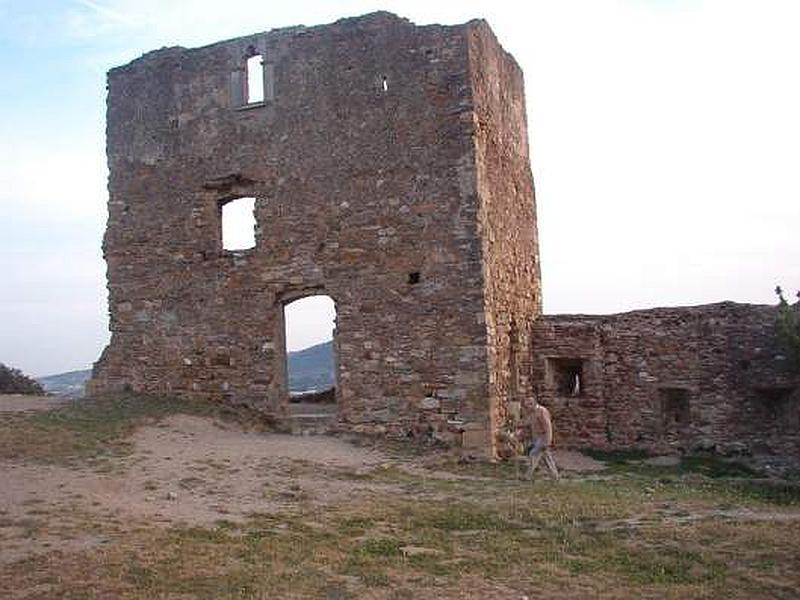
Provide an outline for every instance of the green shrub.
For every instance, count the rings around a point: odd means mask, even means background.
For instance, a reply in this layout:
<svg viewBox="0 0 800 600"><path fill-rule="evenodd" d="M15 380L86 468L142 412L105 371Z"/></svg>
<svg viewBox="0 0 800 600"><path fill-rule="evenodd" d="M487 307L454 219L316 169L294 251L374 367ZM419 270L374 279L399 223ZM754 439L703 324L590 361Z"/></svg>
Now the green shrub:
<svg viewBox="0 0 800 600"><path fill-rule="evenodd" d="M19 369L12 368L0 363L0 393L9 394L45 395L44 388L37 382L31 378L23 374Z"/></svg>
<svg viewBox="0 0 800 600"><path fill-rule="evenodd" d="M782 288L778 286L775 291L779 299L778 306L777 329L778 337L781 344L786 350L789 355L791 368L795 373L800 373L800 292L797 293L798 301L791 306L784 297Z"/></svg>

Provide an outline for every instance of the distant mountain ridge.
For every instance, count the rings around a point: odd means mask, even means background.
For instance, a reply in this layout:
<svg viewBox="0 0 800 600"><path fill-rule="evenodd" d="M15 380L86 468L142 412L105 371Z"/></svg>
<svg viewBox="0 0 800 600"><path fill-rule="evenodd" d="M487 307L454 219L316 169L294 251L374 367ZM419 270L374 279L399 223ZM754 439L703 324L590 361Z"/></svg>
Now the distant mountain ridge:
<svg viewBox="0 0 800 600"><path fill-rule="evenodd" d="M335 377L332 342L328 341L302 350L288 353L289 385L290 393L324 390L334 386ZM84 387L86 382L91 376L91 369L68 372L42 377L36 379L44 388L46 392L56 396L75 398L83 397L85 393Z"/></svg>
<svg viewBox="0 0 800 600"><path fill-rule="evenodd" d="M66 372L44 377L40 377L36 379L44 388L47 393L60 397L77 398L83 397L85 392L84 387L86 382L91 376L91 369Z"/></svg>
<svg viewBox="0 0 800 600"><path fill-rule="evenodd" d="M288 353L289 387L290 392L295 393L309 391L320 391L333 387L335 380L335 373L332 341L321 343L298 351Z"/></svg>

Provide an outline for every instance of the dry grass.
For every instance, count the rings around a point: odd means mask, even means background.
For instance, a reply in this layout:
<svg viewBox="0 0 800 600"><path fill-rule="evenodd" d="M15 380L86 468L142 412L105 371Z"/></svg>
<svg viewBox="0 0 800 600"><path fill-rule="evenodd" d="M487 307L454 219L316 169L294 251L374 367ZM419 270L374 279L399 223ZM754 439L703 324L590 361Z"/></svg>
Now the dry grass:
<svg viewBox="0 0 800 600"><path fill-rule="evenodd" d="M206 404L149 397L138 397L130 395L119 395L98 400L85 400L73 401L53 410L44 412L22 413L0 413L0 460L19 459L45 463L68 464L77 460L80 464L120 456L130 450L129 436L137 427L158 422L168 416L176 414L190 414L235 421L245 415Z"/></svg>
<svg viewBox="0 0 800 600"><path fill-rule="evenodd" d="M542 597L795 598L800 574L800 494L791 484L766 486L755 480L676 472L654 478L644 471L615 469L607 479L527 483L507 478L501 468L494 480L440 479L399 461L361 472L316 467L317 476L361 486L375 481L373 493L335 504L299 493L287 511L251 515L242 522L221 521L212 527L122 522L84 507L54 512L43 503L32 503L23 521L0 524L33 540L90 535L101 541L82 548L51 549L0 566L0 586L12 598L209 598L501 598ZM82 407L76 415L6 420L0 427L0 447L7 458L14 426L43 428L59 441L50 447L41 439L28 441L12 455L17 460L73 462L104 456L110 461L126 447L125 437L137 426L159 418L159 408L147 407L132 412L100 404ZM296 468L307 477L313 466L302 462Z"/></svg>

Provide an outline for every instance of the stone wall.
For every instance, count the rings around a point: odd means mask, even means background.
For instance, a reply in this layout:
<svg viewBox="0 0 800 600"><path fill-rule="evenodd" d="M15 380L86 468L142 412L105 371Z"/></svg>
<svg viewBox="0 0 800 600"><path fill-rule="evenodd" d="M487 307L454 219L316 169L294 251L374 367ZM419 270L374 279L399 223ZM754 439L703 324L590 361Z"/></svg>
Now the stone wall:
<svg viewBox="0 0 800 600"><path fill-rule="evenodd" d="M536 216L532 175L530 169L523 75L514 58L504 52L491 30L484 22L470 31L469 46L475 109L473 113L477 156L477 183L481 202L478 217L482 244L485 287L485 308L489 369L489 397L491 430L496 431L505 424L509 400L513 402L530 393L526 374L531 344L530 329L541 312L541 293Z"/></svg>
<svg viewBox="0 0 800 600"><path fill-rule="evenodd" d="M108 78L109 221L105 239L112 339L94 369L91 393L121 389L242 404L279 416L285 414L287 398L283 306L306 295L328 294L336 303L337 400L340 422L353 429L436 436L465 443L491 452L491 404L507 392L497 382L506 381L508 325L497 316L507 311L523 333L538 313L538 275L532 190L526 144L521 74L482 21L456 26L418 26L388 13L377 13L324 26L280 29L193 49L164 48L111 71ZM221 206L240 197L255 197L256 245L248 251L225 251L221 243ZM265 100L247 104L245 63L256 54L263 56ZM524 300L513 300L513 288L525 284Z"/></svg>
<svg viewBox="0 0 800 600"><path fill-rule="evenodd" d="M775 307L725 303L702 306L646 310L608 316L548 315L535 323L532 374L538 399L553 410L558 444L577 447L642 448L653 451L709 449L725 452L773 453L800 460L800 377L790 375L785 354L775 340Z"/></svg>
<svg viewBox="0 0 800 600"><path fill-rule="evenodd" d="M95 367L90 394L118 389L247 405L277 417L286 416L288 403L283 306L307 295L327 294L336 302L336 404L342 429L426 437L496 453L495 441L515 402L533 393L553 411L559 445L660 450L705 447L798 455L798 380L788 375L774 336L775 308L727 303L689 308L648 310L610 316L542 315L535 203L529 162L522 72L482 20L455 26L418 26L388 13L377 13L318 27L280 29L193 49L165 47L108 73L109 220L105 239L112 339ZM256 240L252 249L229 251L222 247L222 206L241 197L255 197ZM246 64L255 55L263 59L264 99L248 102Z"/></svg>

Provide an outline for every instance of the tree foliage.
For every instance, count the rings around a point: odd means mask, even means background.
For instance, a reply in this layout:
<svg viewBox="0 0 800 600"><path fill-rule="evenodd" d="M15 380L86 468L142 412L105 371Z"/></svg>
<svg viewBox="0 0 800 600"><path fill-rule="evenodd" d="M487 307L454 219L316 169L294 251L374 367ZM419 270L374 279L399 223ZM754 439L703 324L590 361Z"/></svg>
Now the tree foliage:
<svg viewBox="0 0 800 600"><path fill-rule="evenodd" d="M19 394L44 395L45 391L41 385L31 378L25 375L19 370L0 363L0 393L9 394Z"/></svg>
<svg viewBox="0 0 800 600"><path fill-rule="evenodd" d="M782 288L778 286L775 291L779 299L778 308L777 329L780 342L785 348L789 355L793 371L800 373L800 292L797 293L798 300L792 305L785 299Z"/></svg>

